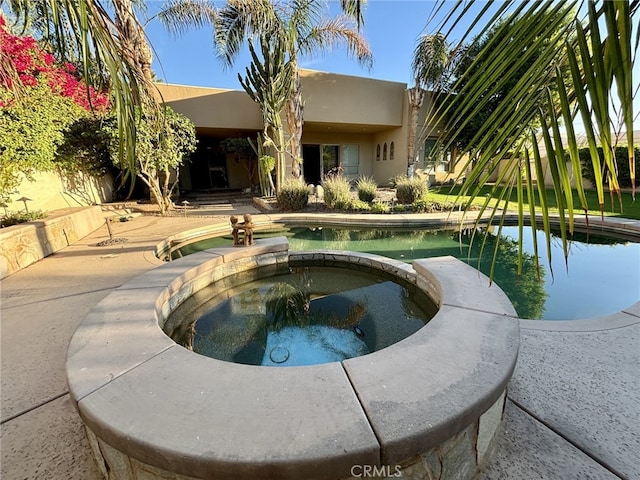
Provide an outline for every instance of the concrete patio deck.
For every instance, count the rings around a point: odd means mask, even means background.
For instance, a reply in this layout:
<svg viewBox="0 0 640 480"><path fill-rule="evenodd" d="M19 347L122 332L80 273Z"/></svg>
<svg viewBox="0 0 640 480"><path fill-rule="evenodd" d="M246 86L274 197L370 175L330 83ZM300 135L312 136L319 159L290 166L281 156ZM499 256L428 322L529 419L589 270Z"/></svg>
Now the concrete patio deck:
<svg viewBox="0 0 640 480"><path fill-rule="evenodd" d="M58 479L97 480L102 478L90 456L81 421L71 404L65 377L65 364L68 343L78 324L93 306L126 281L160 264L152 248L169 235L221 221L226 222L230 214L257 213L250 205L230 205L191 212L185 217L141 217L112 225L113 236L129 239L124 243L98 248L97 243L108 238L107 229L103 227L63 250L1 281L2 316L0 326L1 343L0 476L3 480L24 479ZM598 321L558 322L521 321L521 349L515 373L510 385L503 434L494 460L482 475L482 479L640 479L640 302L631 308Z"/></svg>

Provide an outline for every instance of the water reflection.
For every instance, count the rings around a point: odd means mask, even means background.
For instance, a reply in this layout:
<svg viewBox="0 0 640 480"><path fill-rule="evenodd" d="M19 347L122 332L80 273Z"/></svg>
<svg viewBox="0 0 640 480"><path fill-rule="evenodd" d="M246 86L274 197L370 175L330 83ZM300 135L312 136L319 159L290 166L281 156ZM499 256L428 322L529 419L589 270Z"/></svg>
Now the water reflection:
<svg viewBox="0 0 640 480"><path fill-rule="evenodd" d="M413 286L401 285L379 275L343 268L317 267L295 267L286 275L270 275L246 283L241 275L225 282L234 286L223 291L215 284L189 299L174 311L165 325L165 331L177 342L198 353L222 360L238 363L268 366L295 366L340 361L384 348L405 338L418 330L435 314L436 308L431 300Z"/></svg>
<svg viewBox="0 0 640 480"><path fill-rule="evenodd" d="M406 230L390 229L368 229L308 227L257 233L257 239L269 236L286 235L289 239L291 250L336 249L373 253L408 262L421 258L451 255L464 261L486 274L490 274L492 251L499 250L493 278L509 297L522 318L539 318L553 320L587 318L609 314L627 307L640 299L640 244L605 236L576 232L570 245L569 269L565 265L560 238L553 238L551 244L553 263L547 261L546 241L542 232L537 232L540 260L539 270L535 263L532 232L528 228L524 230L523 244L524 250L522 276L517 275L517 246L518 228L505 226L499 239L495 235L495 229L491 229L483 246L481 232L476 232L476 238L471 243L472 231L421 229ZM208 248L229 244L227 238L213 238L181 247L182 255Z"/></svg>

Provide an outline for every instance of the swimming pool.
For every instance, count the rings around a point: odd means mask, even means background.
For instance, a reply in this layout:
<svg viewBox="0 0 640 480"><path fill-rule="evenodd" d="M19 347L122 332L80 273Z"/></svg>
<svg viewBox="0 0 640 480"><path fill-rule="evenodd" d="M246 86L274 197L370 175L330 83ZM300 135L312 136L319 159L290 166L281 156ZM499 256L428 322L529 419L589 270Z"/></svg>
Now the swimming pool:
<svg viewBox="0 0 640 480"><path fill-rule="evenodd" d="M568 270L565 266L560 237L553 237L551 244L553 261L549 266L547 262L546 244L543 233L538 232L540 271L535 270L533 255L533 239L530 229L525 229L523 241L525 252L522 277L517 276L517 227L504 227L500 238L498 259L494 279L507 294L522 318L553 320L566 320L596 317L616 312L640 300L640 243L598 235L575 235L578 239L570 243ZM366 229L326 227L306 227L274 228L256 233L256 239L283 234L288 237L291 250L333 249L373 253L408 262L415 259L451 255L464 261L486 273L490 271L491 257L497 238L491 231L482 255L480 236L471 244L471 231L424 229ZM231 244L231 235L224 235L200 240L174 248L171 255L175 258L206 249Z"/></svg>

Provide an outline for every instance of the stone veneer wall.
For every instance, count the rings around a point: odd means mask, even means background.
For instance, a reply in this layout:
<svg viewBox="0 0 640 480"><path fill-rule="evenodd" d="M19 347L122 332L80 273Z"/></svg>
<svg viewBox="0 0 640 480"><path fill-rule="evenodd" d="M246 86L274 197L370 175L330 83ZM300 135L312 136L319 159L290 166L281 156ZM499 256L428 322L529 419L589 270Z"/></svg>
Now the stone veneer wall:
<svg viewBox="0 0 640 480"><path fill-rule="evenodd" d="M371 479L384 480L459 480L472 479L491 459L500 433L506 397L506 390L495 403L476 421L437 447L409 460L402 465L354 465L352 471L354 475L343 480ZM89 428L85 427L92 453L100 471L106 480L208 480L177 474L139 461L115 449L96 436Z"/></svg>
<svg viewBox="0 0 640 480"><path fill-rule="evenodd" d="M364 466L354 468L354 475L344 480L353 480L365 478L376 479L437 480L448 480L453 479L460 480L474 478L479 471L488 464L493 454L500 434L506 398L506 389L496 402L476 421L437 447L409 460L403 465L387 465L375 468L371 467L366 471Z"/></svg>
<svg viewBox="0 0 640 480"><path fill-rule="evenodd" d="M105 222L100 206L72 208L59 211L54 215L42 220L11 226L0 230L0 278L6 277L54 253L59 250L68 246L99 228Z"/></svg>

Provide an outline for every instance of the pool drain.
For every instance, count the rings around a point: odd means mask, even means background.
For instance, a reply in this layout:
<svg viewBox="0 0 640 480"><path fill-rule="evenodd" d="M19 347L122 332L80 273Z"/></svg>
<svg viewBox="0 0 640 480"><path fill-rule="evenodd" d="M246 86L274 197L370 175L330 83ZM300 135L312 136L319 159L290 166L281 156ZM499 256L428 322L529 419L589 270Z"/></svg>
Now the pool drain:
<svg viewBox="0 0 640 480"><path fill-rule="evenodd" d="M270 359L275 363L279 364L283 363L287 361L290 355L289 350L284 347L280 346L275 346L271 351L269 355Z"/></svg>

